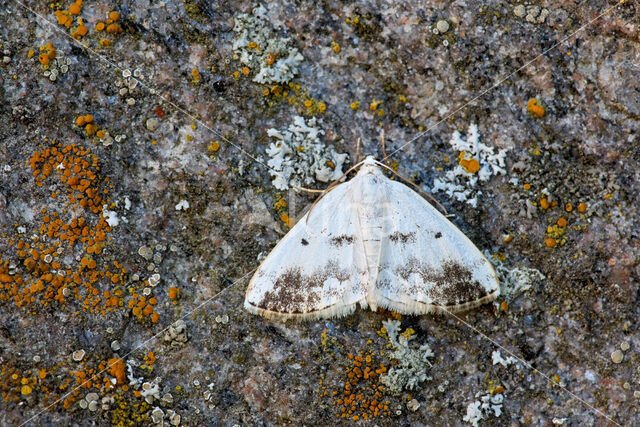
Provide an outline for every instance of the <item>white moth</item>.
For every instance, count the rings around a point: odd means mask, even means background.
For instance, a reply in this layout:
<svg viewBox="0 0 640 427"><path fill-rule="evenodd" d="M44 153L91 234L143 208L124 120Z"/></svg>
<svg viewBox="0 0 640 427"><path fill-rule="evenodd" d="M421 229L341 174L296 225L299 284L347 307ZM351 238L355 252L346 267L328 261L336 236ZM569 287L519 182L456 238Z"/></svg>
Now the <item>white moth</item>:
<svg viewBox="0 0 640 427"><path fill-rule="evenodd" d="M498 280L491 264L465 235L417 193L405 185L387 178L374 158L367 156L354 178L333 188L318 201L274 248L255 273L248 286L244 306L249 312L276 319L303 318L325 318L351 314L358 304L363 308L369 307L373 310L382 307L404 314L422 314L434 312L454 312L469 309L494 300L499 292Z"/></svg>

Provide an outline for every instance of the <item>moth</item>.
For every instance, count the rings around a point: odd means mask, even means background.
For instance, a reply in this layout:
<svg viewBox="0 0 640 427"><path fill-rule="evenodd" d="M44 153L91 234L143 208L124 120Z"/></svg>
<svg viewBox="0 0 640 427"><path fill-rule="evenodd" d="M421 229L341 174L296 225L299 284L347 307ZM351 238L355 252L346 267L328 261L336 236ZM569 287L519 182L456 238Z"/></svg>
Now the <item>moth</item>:
<svg viewBox="0 0 640 427"><path fill-rule="evenodd" d="M464 311L492 301L499 295L498 279L491 264L474 244L454 225L420 195L404 184L387 178L376 160L370 156L363 160L355 177L330 189L282 239L265 259L254 274L247 288L244 306L249 312L280 320L325 318L349 315L359 306L375 311L381 307L405 314L420 314Z"/></svg>

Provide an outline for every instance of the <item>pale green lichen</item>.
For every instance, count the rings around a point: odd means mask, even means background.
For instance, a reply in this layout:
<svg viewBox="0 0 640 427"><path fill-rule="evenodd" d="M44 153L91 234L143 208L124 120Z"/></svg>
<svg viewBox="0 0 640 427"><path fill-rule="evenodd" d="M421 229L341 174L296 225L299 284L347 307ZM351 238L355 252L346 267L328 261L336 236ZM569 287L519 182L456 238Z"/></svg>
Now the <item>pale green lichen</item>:
<svg viewBox="0 0 640 427"><path fill-rule="evenodd" d="M492 261L500 283L500 294L508 299L512 299L531 288L536 283L545 279L545 275L538 270L527 266L507 265L502 261L488 254L484 254Z"/></svg>
<svg viewBox="0 0 640 427"><path fill-rule="evenodd" d="M318 121L313 117L306 122L302 116L296 116L293 123L285 130L279 130L272 128L268 130L268 135L277 140L266 150L270 158L268 162L269 168L276 173L272 181L273 185L279 190L286 190L290 185L305 186L313 184L316 180L325 183L339 179L343 174L342 167L348 158L348 154L340 154L332 147L328 147L319 140L324 131L318 127Z"/></svg>
<svg viewBox="0 0 640 427"><path fill-rule="evenodd" d="M234 26L235 36L233 43L234 58L238 60L256 74L253 79L254 82L268 84L284 84L290 82L298 72L298 66L304 58L292 44L290 39L281 37L270 27L266 8L260 5L253 9L252 14L241 14L236 17Z"/></svg>
<svg viewBox="0 0 640 427"><path fill-rule="evenodd" d="M428 359L435 356L428 344L423 344L417 349L411 348L408 343L416 337L413 335L399 334L400 321L392 320L383 322L394 350L390 354L391 358L398 360L400 362L398 366L392 367L387 374L381 376L381 382L388 387L390 391L398 393L405 389L413 390L417 386L424 381L432 379L428 376L428 372L432 365Z"/></svg>

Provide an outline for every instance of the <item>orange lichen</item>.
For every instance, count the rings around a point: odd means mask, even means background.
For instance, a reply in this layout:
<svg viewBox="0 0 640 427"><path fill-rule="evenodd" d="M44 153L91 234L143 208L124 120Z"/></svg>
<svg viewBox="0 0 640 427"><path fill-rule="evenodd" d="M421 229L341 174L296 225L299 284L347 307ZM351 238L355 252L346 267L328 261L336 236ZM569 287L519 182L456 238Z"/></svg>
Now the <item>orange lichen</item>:
<svg viewBox="0 0 640 427"><path fill-rule="evenodd" d="M468 153L461 152L459 156L459 160L458 162L461 167L467 172L472 174L478 172L480 168L479 161L474 158L470 158L466 157Z"/></svg>
<svg viewBox="0 0 640 427"><path fill-rule="evenodd" d="M57 10L55 14L58 24L65 26L66 28L70 28L71 24L73 23L73 19L70 15L69 12L65 11Z"/></svg>
<svg viewBox="0 0 640 427"><path fill-rule="evenodd" d="M113 11L109 13L109 19L113 22L119 21L120 15L117 11Z"/></svg>
<svg viewBox="0 0 640 427"><path fill-rule="evenodd" d="M249 67L245 67L240 71L246 76L248 76L250 74L250 70Z"/></svg>
<svg viewBox="0 0 640 427"><path fill-rule="evenodd" d="M557 221L557 225L561 227L566 227L567 225L567 220L564 218L559 218Z"/></svg>
<svg viewBox="0 0 640 427"><path fill-rule="evenodd" d="M293 219L289 217L286 213L283 213L280 218L283 223L288 227L292 227L293 225Z"/></svg>
<svg viewBox="0 0 640 427"><path fill-rule="evenodd" d="M272 53L268 53L266 61L267 66L268 65L272 65L274 64L276 59L276 55Z"/></svg>
<svg viewBox="0 0 640 427"><path fill-rule="evenodd" d="M547 238L545 241L545 245L550 248L552 248L556 246L556 242L555 240L551 238Z"/></svg>
<svg viewBox="0 0 640 427"><path fill-rule="evenodd" d="M540 201L540 207L543 209L547 209L551 206L550 205L546 197L543 197Z"/></svg>
<svg viewBox="0 0 640 427"><path fill-rule="evenodd" d="M180 290L176 287L169 287L168 292L169 298L173 300L176 300L179 296L179 292Z"/></svg>
<svg viewBox="0 0 640 427"><path fill-rule="evenodd" d="M76 2L69 7L69 14L73 15L77 15L80 14L82 7L82 0L76 0Z"/></svg>
<svg viewBox="0 0 640 427"><path fill-rule="evenodd" d="M523 185L523 188L526 190L530 190L531 186L531 185L527 183Z"/></svg>
<svg viewBox="0 0 640 427"><path fill-rule="evenodd" d="M571 203L566 203L565 208L565 209L567 212L571 212L573 209L573 207Z"/></svg>
<svg viewBox="0 0 640 427"><path fill-rule="evenodd" d="M333 404L338 407L337 417L341 418L360 419L370 419L375 417L386 416L390 415L389 406L389 401L383 401L383 386L379 385L378 381L381 375L387 372L385 364L377 364L374 352L362 352L357 355L349 353L348 358L350 364L345 368L346 378L342 392L332 392L336 399ZM327 394L321 386L323 396Z"/></svg>
<svg viewBox="0 0 640 427"><path fill-rule="evenodd" d="M192 83L197 84L200 82L200 75L199 71L195 68L193 68L191 73L192 75Z"/></svg>
<svg viewBox="0 0 640 427"><path fill-rule="evenodd" d="M118 34L122 32L122 29L118 24L112 23L106 27L106 32L112 34Z"/></svg>
<svg viewBox="0 0 640 427"><path fill-rule="evenodd" d="M118 385L125 384L126 378L125 368L125 364L123 360L119 358L112 358L107 361L108 367L107 372L111 375L115 377Z"/></svg>
<svg viewBox="0 0 640 427"><path fill-rule="evenodd" d="M506 301L502 301L500 305L501 310L506 312L507 310L508 312L508 303Z"/></svg>
<svg viewBox="0 0 640 427"><path fill-rule="evenodd" d="M587 205L583 202L582 202L577 206L577 210L582 213L584 213L587 209Z"/></svg>
<svg viewBox="0 0 640 427"><path fill-rule="evenodd" d="M545 108L541 105L540 105L538 100L536 99L530 99L527 103L527 110L530 115L536 118L543 118L546 113L546 112Z"/></svg>

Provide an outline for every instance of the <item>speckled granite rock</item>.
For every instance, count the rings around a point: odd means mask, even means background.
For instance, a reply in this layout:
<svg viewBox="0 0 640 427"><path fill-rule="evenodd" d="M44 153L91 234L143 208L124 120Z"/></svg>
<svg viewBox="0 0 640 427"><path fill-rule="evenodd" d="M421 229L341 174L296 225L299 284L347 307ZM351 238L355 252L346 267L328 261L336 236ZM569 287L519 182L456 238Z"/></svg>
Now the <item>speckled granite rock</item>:
<svg viewBox="0 0 640 427"><path fill-rule="evenodd" d="M172 425L323 425L342 420L374 425L460 424L497 425L577 425L640 424L636 409L640 398L638 255L640 124L638 5L630 1L470 1L296 2L268 2L253 21L247 18L259 3L185 1L47 2L0 0L0 424L9 425L167 424ZM313 197L276 190L268 167L269 129L287 129L297 116L317 119L323 145L354 160L358 138L361 152L383 158L379 135L383 129L390 166L428 191L451 170L474 175L473 153L460 153L450 141L456 131L463 135L475 124L482 144L505 153L506 173L476 184L477 205L436 192L456 223L499 266L507 293L494 304L457 316L402 316L400 330L415 351L426 344L434 353L428 379L413 389L392 393L379 378L400 367L382 322L398 315L360 311L346 318L297 324L272 322L243 312L243 290L253 270ZM234 26L239 22L260 22L260 34L241 47ZM278 64L278 80L256 83L258 57L265 77ZM519 360L506 366L492 361L495 350ZM258 53L266 36L279 51ZM501 401L499 411L481 404Z"/></svg>

